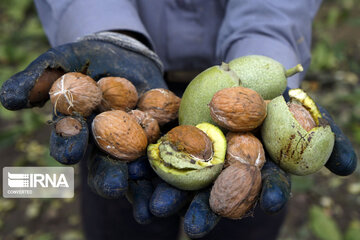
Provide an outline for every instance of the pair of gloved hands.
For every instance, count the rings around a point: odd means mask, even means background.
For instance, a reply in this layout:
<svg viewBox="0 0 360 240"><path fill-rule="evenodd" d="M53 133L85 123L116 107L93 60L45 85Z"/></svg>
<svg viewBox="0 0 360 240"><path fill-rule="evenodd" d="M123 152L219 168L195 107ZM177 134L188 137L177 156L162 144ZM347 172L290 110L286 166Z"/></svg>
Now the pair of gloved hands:
<svg viewBox="0 0 360 240"><path fill-rule="evenodd" d="M76 116L83 126L79 134L71 137L62 137L53 130L50 139L50 154L59 162L65 164L75 164L86 156L91 156L87 159L89 172L88 183L92 190L103 197L116 199L125 195L132 201L135 220L140 223L149 223L153 217L166 217L181 211L184 207L188 206L184 219L184 228L187 235L194 238L204 236L216 225L220 218L211 211L208 201L210 190L206 189L197 192L183 191L175 188L157 178L145 157L127 164L113 159L100 151L95 145L91 136L90 125L94 115L86 119ZM23 71L16 74L4 83L1 89L0 99L4 107L13 110L43 105L49 98L48 92L53 82L65 72L82 72L97 80L105 76L118 76L125 77L133 83L140 95L151 88L167 88L162 76L162 66L158 57L146 47L139 42L129 37L120 34L104 32L86 37L76 42L63 45L53 48L40 56ZM291 187L290 176L271 161L267 161L262 170L262 190L259 202L262 210L270 214L280 211L286 203L290 195ZM356 156L350 142L322 107L320 110L336 135L334 151L326 165L334 173L340 175L349 175L356 169ZM54 116L54 122L58 121L62 116Z"/></svg>

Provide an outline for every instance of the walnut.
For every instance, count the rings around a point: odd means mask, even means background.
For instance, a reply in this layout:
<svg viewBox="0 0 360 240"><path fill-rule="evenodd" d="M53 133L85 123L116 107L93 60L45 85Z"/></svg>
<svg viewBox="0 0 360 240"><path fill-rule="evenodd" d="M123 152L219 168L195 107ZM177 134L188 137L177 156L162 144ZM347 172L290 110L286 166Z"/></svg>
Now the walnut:
<svg viewBox="0 0 360 240"><path fill-rule="evenodd" d="M99 107L100 111L117 110L129 111L135 107L137 103L138 99L138 94L136 89L134 85L128 80L124 78L116 77L105 77L100 79L97 83L102 92L102 99L101 103Z"/></svg>
<svg viewBox="0 0 360 240"><path fill-rule="evenodd" d="M236 219L240 219L247 216L250 210L254 207L259 195L261 188L261 171L256 167L248 164L244 164L239 162L236 162L223 170L216 180L212 188L209 200L210 206L215 213L227 218Z"/></svg>
<svg viewBox="0 0 360 240"><path fill-rule="evenodd" d="M149 145L150 143L154 143L159 139L160 135L160 129L157 120L150 116L150 114L143 112L139 110L133 110L129 112L129 115L133 117L137 122L144 130L147 136L148 141Z"/></svg>
<svg viewBox="0 0 360 240"><path fill-rule="evenodd" d="M144 93L139 100L138 104L138 108L142 111L146 112L152 115L158 122L160 126L161 126L177 118L181 99L172 92L166 89L159 88L153 89L148 91Z"/></svg>
<svg viewBox="0 0 360 240"><path fill-rule="evenodd" d="M226 88L219 91L215 93L209 105L210 109L210 114L212 118L218 125L227 129L231 131L237 132L242 131L250 131L256 128L261 125L266 116L266 105L262 97L256 92L248 88L240 87L235 87L231 88Z"/></svg>
<svg viewBox="0 0 360 240"><path fill-rule="evenodd" d="M71 117L66 117L61 119L56 123L55 128L56 133L63 137L69 137L74 136L80 133L82 126L80 122L76 119Z"/></svg>
<svg viewBox="0 0 360 240"><path fill-rule="evenodd" d="M204 132L198 128L194 126L186 125L181 125L174 128L166 134L166 139L170 141L170 142L178 151L187 153L204 161L206 161L212 157L213 150L212 146L212 142L208 136Z"/></svg>
<svg viewBox="0 0 360 240"><path fill-rule="evenodd" d="M49 92L50 96L51 103L53 104L55 110L66 115L73 115L75 112L83 116L89 116L93 110L95 110L101 101L101 90L97 86L96 82L90 77L83 74L74 72L70 72L65 74L54 82Z"/></svg>
<svg viewBox="0 0 360 240"><path fill-rule="evenodd" d="M145 133L141 126L128 114L121 110L114 110L101 113L95 117L92 123L92 130L95 141L101 149L119 160L128 162L136 159L145 154L147 143L147 138Z"/></svg>
<svg viewBox="0 0 360 240"><path fill-rule="evenodd" d="M265 154L263 146L260 140L251 133L235 133L229 132L226 137L228 145L227 150L225 162L225 168L237 161L245 164L249 164L257 167L261 169L265 162Z"/></svg>
<svg viewBox="0 0 360 240"><path fill-rule="evenodd" d="M307 109L300 104L298 104L294 102L291 102L287 104L289 108L290 112L291 112L299 124L307 131L309 131L315 127L316 127L316 124L313 118Z"/></svg>

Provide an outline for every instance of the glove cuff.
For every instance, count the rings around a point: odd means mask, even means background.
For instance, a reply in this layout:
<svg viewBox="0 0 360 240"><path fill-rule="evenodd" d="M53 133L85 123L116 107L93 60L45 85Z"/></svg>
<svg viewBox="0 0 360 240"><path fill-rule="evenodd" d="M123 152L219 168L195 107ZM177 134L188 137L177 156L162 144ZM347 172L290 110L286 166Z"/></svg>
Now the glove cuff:
<svg viewBox="0 0 360 240"><path fill-rule="evenodd" d="M162 73L164 71L162 62L161 61L157 54L144 45L144 44L137 40L126 35L120 33L110 32L104 31L106 32L101 32L82 37L76 40L78 41L89 40L106 41L125 49L141 54L145 56L154 61L154 62Z"/></svg>

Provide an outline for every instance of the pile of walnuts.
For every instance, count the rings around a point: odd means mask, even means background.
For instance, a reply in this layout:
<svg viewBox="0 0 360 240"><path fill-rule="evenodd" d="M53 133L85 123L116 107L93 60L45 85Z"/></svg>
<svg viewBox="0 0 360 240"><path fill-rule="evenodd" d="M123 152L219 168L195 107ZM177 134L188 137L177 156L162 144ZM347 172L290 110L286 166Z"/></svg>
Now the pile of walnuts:
<svg viewBox="0 0 360 240"><path fill-rule="evenodd" d="M49 93L51 101L54 106L55 113L61 113L65 115L79 115L87 117L94 113L98 113L93 120L92 125L93 136L98 146L104 151L120 161L131 162L145 154L148 144L155 143L160 137L160 127L178 118L178 113L181 99L167 89L152 89L139 96L135 87L129 80L119 77L104 77L97 82L88 76L78 73L67 73L55 81ZM212 210L221 216L233 219L239 219L248 215L253 208L259 196L261 189L261 169L265 162L265 153L261 141L255 136L267 114L267 104L257 92L248 88L240 87L224 88L216 93L209 104L210 114L214 122L226 131L227 148L224 168L215 181L211 191L209 202ZM57 132L67 136L76 133L79 124L71 119L58 122ZM299 116L299 122L306 117L307 112L296 105L288 106L292 113ZM311 129L314 124L308 121L303 124Z"/></svg>
<svg viewBox="0 0 360 240"><path fill-rule="evenodd" d="M266 104L262 97L255 91L248 88L240 87L234 87L232 88L226 88L215 93L209 105L211 118L220 126L229 131L226 136L227 142L227 151L224 165L225 169L220 174L216 180L211 191L210 198L210 206L213 211L221 216L233 219L239 219L245 217L255 205L261 190L261 169L265 162L265 154L263 146L261 142L251 131L256 131L266 117Z"/></svg>
<svg viewBox="0 0 360 240"><path fill-rule="evenodd" d="M105 77L96 82L91 77L78 73L72 72L64 75L55 81L49 93L55 111L67 115L80 115L85 118L94 113L98 113L92 121L92 132L97 145L104 151L120 161L130 162L145 154L148 144L156 142L160 137L160 126L177 119L181 99L167 89L153 89L146 92L139 98L136 88L129 80L119 77ZM254 205L261 188L261 174L260 170L265 161L264 149L260 141L250 132L258 127L266 117L266 104L260 95L248 88L236 87L221 90L215 94L209 105L212 118L220 126L230 131L226 136L228 145L225 163L225 168L218 177L212 189L210 199L210 205L213 211L221 216L236 219L243 217ZM67 125L63 123L59 127L67 129L77 122L71 121L66 121Z"/></svg>
<svg viewBox="0 0 360 240"><path fill-rule="evenodd" d="M259 128L267 116L267 102L255 91L248 88L239 87L221 89L213 97L209 105L211 118L220 126L229 131L227 135L227 150L224 167L225 167L214 183L210 196L210 206L213 211L221 216L233 219L240 219L250 214L252 209L257 201L261 190L261 169L265 162L265 152L262 143L256 136ZM300 125L307 131L309 131L316 126L311 114L300 104L293 102L288 103L289 110Z"/></svg>
<svg viewBox="0 0 360 240"><path fill-rule="evenodd" d="M104 151L120 161L130 162L145 154L146 150L148 144L153 143L160 137L160 126L178 118L178 111L180 103L180 98L170 91L166 89L153 89L146 92L139 98L138 93L135 87L129 80L119 77L106 77L102 78L97 82L90 77L81 73L71 72L65 74L55 81L50 90L50 99L54 107L55 114L61 113L65 115L80 115L83 117L87 117L94 113L98 113L95 117L92 123L92 132L95 140L99 147ZM62 124L62 128L67 129L75 127ZM77 122L68 121L68 125L72 125ZM58 132L62 132L59 128Z"/></svg>

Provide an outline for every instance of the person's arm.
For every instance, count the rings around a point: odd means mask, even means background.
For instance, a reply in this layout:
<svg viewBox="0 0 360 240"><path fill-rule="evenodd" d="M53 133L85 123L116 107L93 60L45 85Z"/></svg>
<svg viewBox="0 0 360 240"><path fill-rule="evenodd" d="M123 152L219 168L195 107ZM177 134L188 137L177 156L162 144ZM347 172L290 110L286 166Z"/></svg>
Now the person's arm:
<svg viewBox="0 0 360 240"><path fill-rule="evenodd" d="M136 7L132 1L126 0L109 0L105 1L91 0L35 0L35 4L42 24L51 46L56 46L76 41L77 39L94 33L106 31L119 31L136 38L151 48L151 40L138 14Z"/></svg>
<svg viewBox="0 0 360 240"><path fill-rule="evenodd" d="M268 56L280 62L288 69L298 64L302 64L305 70L302 74L295 75L288 80L288 86L291 88L299 87L301 79L303 78L310 64L311 52L310 54L312 21L321 3L321 0L308 0L298 1L276 0L229 0L226 9L226 14L220 29L217 44L217 53L218 57L226 62L238 57L255 54Z"/></svg>

